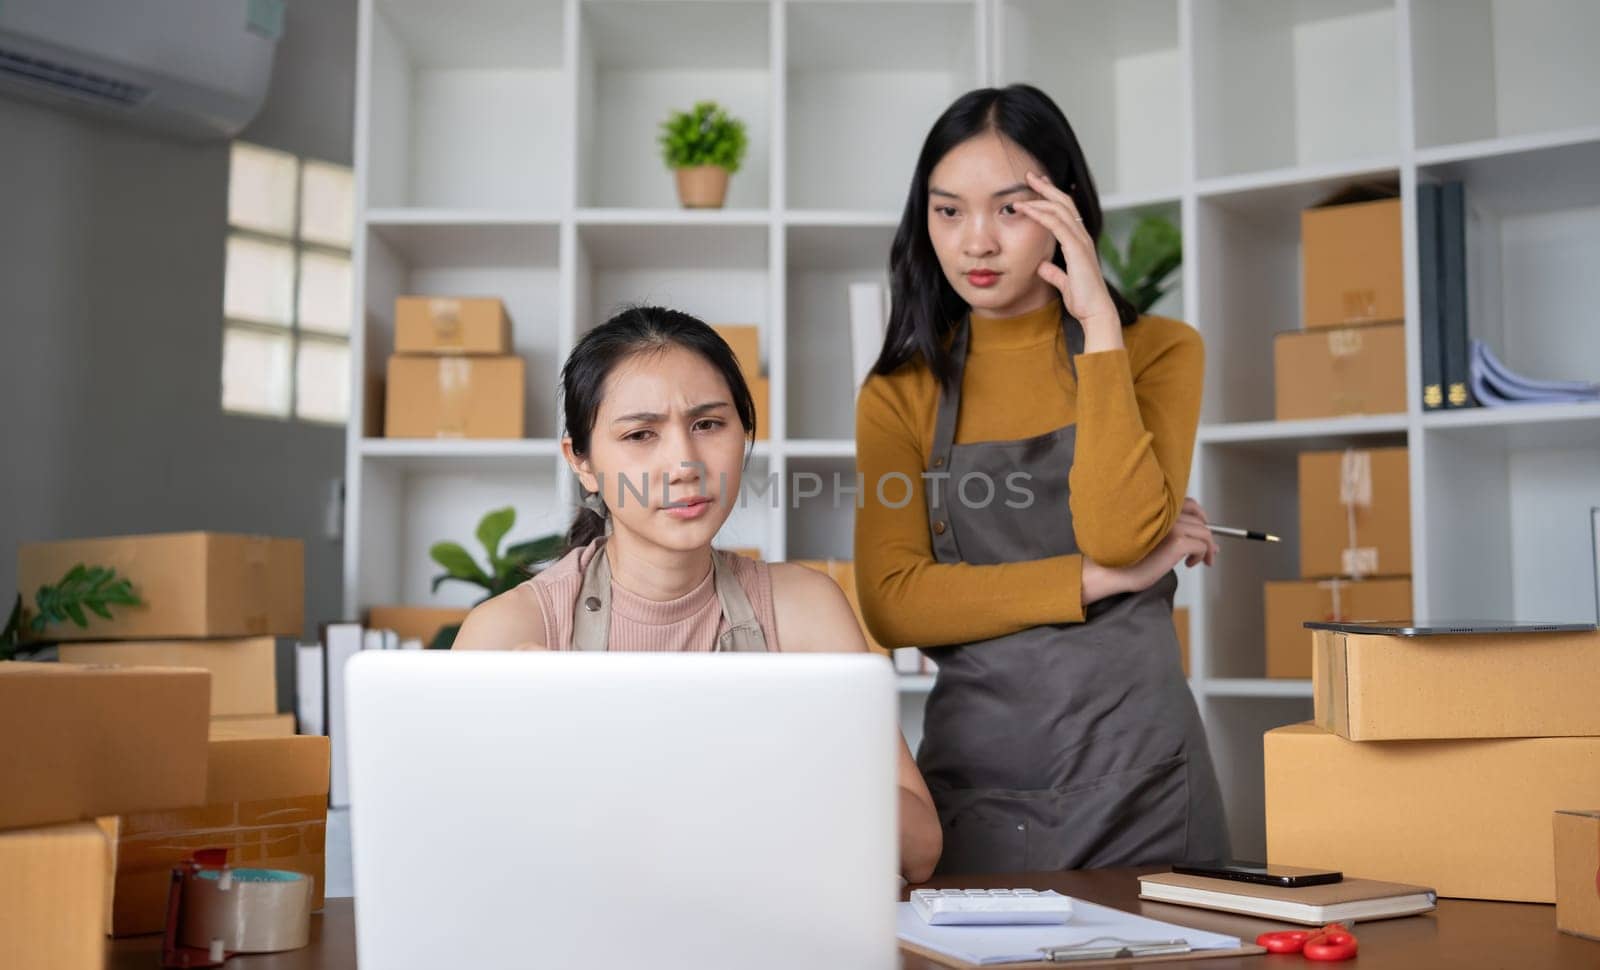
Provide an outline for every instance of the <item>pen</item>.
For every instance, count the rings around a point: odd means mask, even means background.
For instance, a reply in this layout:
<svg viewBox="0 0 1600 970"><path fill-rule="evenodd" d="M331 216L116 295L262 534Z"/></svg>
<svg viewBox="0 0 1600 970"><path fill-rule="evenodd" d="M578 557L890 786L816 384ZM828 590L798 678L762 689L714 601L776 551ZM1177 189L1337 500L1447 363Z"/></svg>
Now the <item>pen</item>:
<svg viewBox="0 0 1600 970"><path fill-rule="evenodd" d="M1276 543L1281 541L1277 535L1225 526L1215 525L1207 526L1211 532L1218 535L1267 542Z"/></svg>

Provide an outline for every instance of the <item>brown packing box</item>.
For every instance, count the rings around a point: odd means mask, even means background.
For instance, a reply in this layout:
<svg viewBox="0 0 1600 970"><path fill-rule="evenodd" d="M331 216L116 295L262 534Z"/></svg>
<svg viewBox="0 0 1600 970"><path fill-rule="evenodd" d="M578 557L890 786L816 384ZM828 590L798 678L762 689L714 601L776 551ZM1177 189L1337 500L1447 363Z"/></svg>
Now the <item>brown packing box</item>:
<svg viewBox="0 0 1600 970"><path fill-rule="evenodd" d="M1274 341L1275 415L1279 421L1365 414L1400 414L1406 410L1405 347L1403 323L1362 327L1278 333Z"/></svg>
<svg viewBox="0 0 1600 970"><path fill-rule="evenodd" d="M192 532L23 544L19 554L19 582L25 603L31 603L38 586L57 583L75 564L110 567L129 580L144 606L112 606L110 621L90 614L87 629L71 624L50 624L39 638L47 640L80 640L241 637L262 635L301 636L304 632L304 548L302 540L203 532Z"/></svg>
<svg viewBox="0 0 1600 970"><path fill-rule="evenodd" d="M1556 924L1561 931L1600 942L1600 811L1559 811L1554 814L1556 901Z"/></svg>
<svg viewBox="0 0 1600 970"><path fill-rule="evenodd" d="M245 639L174 641L107 642L60 645L59 657L63 662L128 666L202 668L211 673L210 712L212 716L252 715L273 714L277 709L276 641L272 636Z"/></svg>
<svg viewBox="0 0 1600 970"><path fill-rule="evenodd" d="M765 377L747 378L754 403L756 418L756 433L755 440L769 440L771 431L770 410L770 380Z"/></svg>
<svg viewBox="0 0 1600 970"><path fill-rule="evenodd" d="M93 822L77 823L0 832L0 967L18 970L96 970L104 966L103 909L106 887L106 838Z"/></svg>
<svg viewBox="0 0 1600 970"><path fill-rule="evenodd" d="M1404 447L1365 450L1304 452L1299 455L1300 553L1302 579L1338 576L1410 576L1412 561L1408 450ZM1410 616L1409 606L1403 614L1369 619L1392 619Z"/></svg>
<svg viewBox="0 0 1600 970"><path fill-rule="evenodd" d="M160 931L164 924L168 880L172 867L202 848L227 848L230 866L291 870L309 875L315 882L313 909L321 909L324 895L325 839L329 777L329 741L320 735L279 738L215 740L209 743L208 778L203 806L179 811L121 815L98 820L112 843L110 865L115 877L109 900L103 900L109 921L102 930L120 936Z"/></svg>
<svg viewBox="0 0 1600 970"><path fill-rule="evenodd" d="M739 364L740 369L748 382L752 382L762 374L762 370L759 349L759 327L755 325L740 325L722 324L713 326L714 330L729 344Z"/></svg>
<svg viewBox="0 0 1600 970"><path fill-rule="evenodd" d="M1302 211L1301 220L1303 296L1303 324L1307 329L1402 320L1404 313L1401 201L1398 197L1369 201L1327 205Z"/></svg>
<svg viewBox="0 0 1600 970"><path fill-rule="evenodd" d="M429 646L438 632L442 627L462 624L470 611L464 608L447 608L404 606L374 606L369 609L366 626L370 629L391 630L402 640L416 639L421 641L424 647Z"/></svg>
<svg viewBox="0 0 1600 970"><path fill-rule="evenodd" d="M57 663L0 662L0 760L0 829L89 819L110 813L172 809L200 804L205 794L209 675L203 670L99 667Z"/></svg>
<svg viewBox="0 0 1600 970"><path fill-rule="evenodd" d="M1310 621L1405 618L1412 615L1412 585L1410 579L1379 579L1357 580L1331 579L1288 582L1269 582L1264 584L1265 640L1265 671L1268 678L1310 679L1313 675L1313 635L1303 624Z"/></svg>
<svg viewBox="0 0 1600 970"><path fill-rule="evenodd" d="M1191 628L1190 613L1188 609L1183 607L1176 607L1173 611L1174 624L1179 644L1180 659L1183 672L1186 677L1190 676L1190 648Z"/></svg>
<svg viewBox="0 0 1600 970"><path fill-rule="evenodd" d="M1435 886L1441 896L1549 903L1555 900L1551 814L1563 807L1592 801L1600 788L1600 738L1561 738L1425 741L1351 742L1308 723L1269 730L1264 737L1266 842L1269 863L1333 868L1375 879Z"/></svg>
<svg viewBox="0 0 1600 970"><path fill-rule="evenodd" d="M524 437L524 401L525 369L522 357L416 357L394 356L389 359L385 414L385 436L393 438L441 438L514 439Z"/></svg>
<svg viewBox="0 0 1600 970"><path fill-rule="evenodd" d="M293 714L284 713L268 715L212 717L209 727L209 740L269 737L288 737L296 735L296 726Z"/></svg>
<svg viewBox="0 0 1600 970"><path fill-rule="evenodd" d="M889 655L889 651L876 641L866 627L857 594L853 560L793 560L794 564L803 566L829 575L842 590L854 614L868 648L874 652Z"/></svg>
<svg viewBox="0 0 1600 970"><path fill-rule="evenodd" d="M1600 736L1600 632L1461 635L1410 638L1315 632L1314 717L1319 726L1354 741L1581 736Z"/></svg>
<svg viewBox="0 0 1600 970"><path fill-rule="evenodd" d="M403 296L395 300L395 351L399 354L453 354L505 355L511 353L510 323L500 299L481 297L449 297Z"/></svg>

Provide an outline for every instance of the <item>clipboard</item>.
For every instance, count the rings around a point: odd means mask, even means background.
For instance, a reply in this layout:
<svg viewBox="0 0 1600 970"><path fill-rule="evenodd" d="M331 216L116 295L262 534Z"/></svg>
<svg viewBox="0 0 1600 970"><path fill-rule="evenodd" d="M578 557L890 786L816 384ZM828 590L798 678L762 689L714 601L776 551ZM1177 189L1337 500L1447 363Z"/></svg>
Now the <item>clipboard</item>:
<svg viewBox="0 0 1600 970"><path fill-rule="evenodd" d="M1070 961L1034 961L1015 963L981 965L958 960L948 955L929 950L902 940L898 943L901 952L914 954L938 965L969 970L1063 970L1070 968L1124 967L1136 965L1230 957L1263 955L1267 952L1264 948L1253 944L1243 944L1237 949L1196 950L1186 954Z"/></svg>

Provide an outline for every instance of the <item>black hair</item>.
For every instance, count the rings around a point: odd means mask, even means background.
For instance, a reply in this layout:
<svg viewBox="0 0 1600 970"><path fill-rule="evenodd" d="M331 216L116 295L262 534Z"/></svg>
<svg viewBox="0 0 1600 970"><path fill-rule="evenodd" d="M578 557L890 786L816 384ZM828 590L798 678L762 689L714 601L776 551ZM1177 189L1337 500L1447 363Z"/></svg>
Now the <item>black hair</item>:
<svg viewBox="0 0 1600 970"><path fill-rule="evenodd" d="M757 429L754 401L734 353L718 332L691 314L650 305L625 308L583 336L571 352L561 371L561 380L565 434L571 441L574 454L586 457L607 379L617 365L638 354L679 347L698 353L719 372L728 385L734 407L748 439L753 440ZM566 551L583 546L605 533L605 515L586 506L580 506L566 538Z"/></svg>
<svg viewBox="0 0 1600 970"><path fill-rule="evenodd" d="M954 373L945 340L970 310L944 275L927 230L930 173L953 148L985 132L995 131L1036 158L1052 182L1072 195L1087 231L1098 243L1103 227L1103 212L1084 153L1066 116L1048 95L1031 85L1013 84L1003 88L982 88L963 94L936 120L921 149L890 255L891 307L884 345L873 371L885 375L919 357L942 385L948 385ZM1107 283L1124 327L1139 317L1136 308L1114 287ZM1066 269L1058 244L1052 260L1056 266Z"/></svg>

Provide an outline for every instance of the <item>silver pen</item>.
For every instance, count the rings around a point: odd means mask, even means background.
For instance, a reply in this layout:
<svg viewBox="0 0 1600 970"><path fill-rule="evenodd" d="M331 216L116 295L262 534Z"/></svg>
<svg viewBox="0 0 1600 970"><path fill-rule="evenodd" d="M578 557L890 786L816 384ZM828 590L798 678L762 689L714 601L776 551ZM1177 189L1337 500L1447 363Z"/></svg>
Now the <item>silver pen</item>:
<svg viewBox="0 0 1600 970"><path fill-rule="evenodd" d="M1256 531L1217 525L1208 525L1208 529L1213 533L1219 535L1275 543L1282 541L1277 535Z"/></svg>

